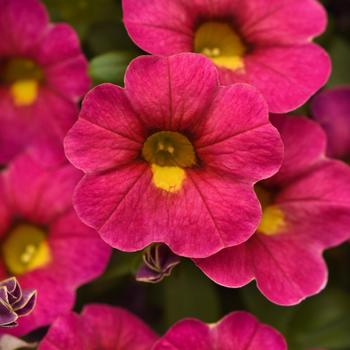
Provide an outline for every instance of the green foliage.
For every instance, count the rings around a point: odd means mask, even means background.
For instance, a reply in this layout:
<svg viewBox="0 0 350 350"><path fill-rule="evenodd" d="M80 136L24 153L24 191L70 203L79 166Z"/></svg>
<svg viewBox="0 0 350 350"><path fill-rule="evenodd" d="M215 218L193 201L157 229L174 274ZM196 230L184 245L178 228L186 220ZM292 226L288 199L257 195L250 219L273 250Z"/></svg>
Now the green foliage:
<svg viewBox="0 0 350 350"><path fill-rule="evenodd" d="M166 326L168 327L178 320L189 317L195 317L207 322L216 322L221 316L219 300L219 296L216 290L216 286L191 263L186 262L177 267L172 276L163 282L164 294L164 302L165 314L164 321Z"/></svg>
<svg viewBox="0 0 350 350"><path fill-rule="evenodd" d="M118 83L116 84L122 85L124 80L124 75L126 68L131 60L136 56L130 52L124 51L113 51L97 56L90 61L89 74L95 84L99 84L105 82Z"/></svg>

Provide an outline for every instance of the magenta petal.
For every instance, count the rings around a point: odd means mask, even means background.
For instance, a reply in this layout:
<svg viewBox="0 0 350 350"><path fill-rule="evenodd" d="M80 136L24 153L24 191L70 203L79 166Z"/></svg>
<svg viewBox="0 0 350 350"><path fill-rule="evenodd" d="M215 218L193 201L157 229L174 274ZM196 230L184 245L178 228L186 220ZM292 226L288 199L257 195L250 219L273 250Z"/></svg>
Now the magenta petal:
<svg viewBox="0 0 350 350"><path fill-rule="evenodd" d="M327 145L328 145L327 153L331 156L341 158L348 158L350 155L350 130L349 126L350 120L350 87L340 87L332 89L326 90L316 96L312 101L311 105L313 118L318 121L327 133L328 141Z"/></svg>
<svg viewBox="0 0 350 350"><path fill-rule="evenodd" d="M126 73L125 80L126 93L132 103L133 107L140 119L142 119L149 130L183 130L199 122L206 114L208 106L218 87L218 76L215 68L208 59L201 55L193 54L181 54L165 58L153 56L145 56L135 59L130 65Z"/></svg>
<svg viewBox="0 0 350 350"><path fill-rule="evenodd" d="M68 349L81 350L91 350L96 349L113 350L117 348L125 350L150 350L157 337L155 333L139 319L127 311L120 308L103 305L93 304L85 307L80 317L72 312L64 316L59 318L54 322L49 331L39 346L39 350L64 350Z"/></svg>
<svg viewBox="0 0 350 350"><path fill-rule="evenodd" d="M270 112L275 113L284 113L295 109L303 104L320 88L326 83L329 77L331 69L330 58L324 50L315 44L307 44L303 45L286 47L264 47L257 49L245 58L245 74L241 75L237 73L231 76L229 71L225 70L221 75L221 81L228 84L235 81L238 82L243 80L252 84L260 90L269 104ZM317 62L317 69L314 69L315 62Z"/></svg>
<svg viewBox="0 0 350 350"><path fill-rule="evenodd" d="M77 188L75 199L75 207L80 217L84 219L86 223L98 230L103 239L113 247L126 251L134 251L142 249L154 242L163 242L168 245L175 254L193 257L202 257L210 255L227 246L238 244L248 239L255 229L260 218L260 208L251 186L237 181L223 174L218 174L208 171L204 172L188 171L186 180L181 191L174 196L169 196L165 203L163 191L154 187L151 181L151 173L147 165L137 163L102 175L92 176L85 176Z"/></svg>
<svg viewBox="0 0 350 350"><path fill-rule="evenodd" d="M323 6L316 0L288 1L251 0L243 5L237 12L240 12L242 25L241 32L246 37L249 42L253 42L269 46L284 45L302 44L309 41L310 39L323 33L326 28L327 20L327 13Z"/></svg>
<svg viewBox="0 0 350 350"><path fill-rule="evenodd" d="M208 325L198 320L190 319L180 321L173 326L154 346L153 350L206 350L210 349L231 350L264 350L268 349L279 350L286 350L287 346L285 341L279 333L271 327L260 323L251 315L245 312L233 312L215 324Z"/></svg>
<svg viewBox="0 0 350 350"><path fill-rule="evenodd" d="M134 113L126 96L124 90L111 84L104 84L97 87L90 92L84 100L79 120L69 132L65 140L65 148L66 154L69 159L75 166L88 172L105 170L119 166L138 157L144 140L143 136L144 134L143 127Z"/></svg>
<svg viewBox="0 0 350 350"><path fill-rule="evenodd" d="M4 176L7 182L7 197L9 202L15 209L17 214L38 223L47 224L59 215L66 211L71 205L71 195L75 185L81 176L79 172L70 165L59 165L49 169L35 161L29 154L24 154L14 161L5 172ZM26 196L22 195L26 192Z"/></svg>
<svg viewBox="0 0 350 350"><path fill-rule="evenodd" d="M195 147L201 160L214 169L231 173L238 177L260 180L274 174L277 170L282 161L283 151L283 146L278 131L269 123L267 106L262 96L253 87L243 84L237 84L229 87L224 87L220 89L209 110L207 119L203 128L205 132L196 140Z"/></svg>
<svg viewBox="0 0 350 350"><path fill-rule="evenodd" d="M269 182L275 185L288 182L289 181L300 174L313 167L319 162L324 159L326 147L326 136L322 129L314 122L304 117L289 117L282 115L271 115L271 122L279 131L283 140L284 146L284 158L282 166L278 172Z"/></svg>
<svg viewBox="0 0 350 350"><path fill-rule="evenodd" d="M282 335L273 328L267 325L261 323L252 315L246 312L233 312L222 319L214 330L213 338L217 339L216 348L226 350L234 349L241 350L265 350L269 349L278 350L287 350L287 345Z"/></svg>
<svg viewBox="0 0 350 350"><path fill-rule="evenodd" d="M349 228L350 224L350 167L339 161L328 160L323 162L317 167L307 173L302 177L285 188L281 192L277 197L277 201L286 215L286 219L289 224L289 229L306 241L311 241L323 249L335 246L350 238Z"/></svg>
<svg viewBox="0 0 350 350"><path fill-rule="evenodd" d="M123 20L130 36L135 42L138 45L146 51L161 54L177 53L191 51L193 43L192 33L193 21L186 8L183 2L177 1L166 2L162 1L149 1L145 2L137 0L128 0L122 2L123 6Z"/></svg>
<svg viewBox="0 0 350 350"><path fill-rule="evenodd" d="M48 19L46 11L42 3L36 0L0 0L1 15L0 18L0 31L1 35L0 50L0 55L3 56L14 55L12 54L21 55L26 54L27 51L37 44L38 40L43 36L46 27L48 23Z"/></svg>

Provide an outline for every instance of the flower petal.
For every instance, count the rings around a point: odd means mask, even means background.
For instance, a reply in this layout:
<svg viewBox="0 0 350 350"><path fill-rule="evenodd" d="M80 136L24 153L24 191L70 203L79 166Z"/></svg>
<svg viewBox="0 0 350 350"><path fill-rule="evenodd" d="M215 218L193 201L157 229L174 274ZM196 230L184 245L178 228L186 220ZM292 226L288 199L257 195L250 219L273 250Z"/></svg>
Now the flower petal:
<svg viewBox="0 0 350 350"><path fill-rule="evenodd" d="M0 48L0 56L17 55L25 55L32 47L36 45L39 40L43 35L48 24L48 17L44 5L36 0L0 0L1 15L0 18L0 31L1 35Z"/></svg>
<svg viewBox="0 0 350 350"><path fill-rule="evenodd" d="M314 44L303 44L305 45L277 47L279 46L263 47L257 48L244 58L245 64L245 68L244 72L236 72L225 69L219 69L220 73L220 81L225 84L231 84L234 82L245 82L250 83L258 88L267 100L269 107L271 113L284 113L296 109L306 102L312 95L326 83L330 75L331 67L329 56L323 49ZM314 66L317 61L317 67Z"/></svg>
<svg viewBox="0 0 350 350"><path fill-rule="evenodd" d="M130 65L126 73L125 80L125 85L126 93L132 103L134 109L140 119L144 121L150 131L157 130L185 130L199 122L206 115L208 104L212 98L218 87L218 80L217 73L215 68L208 59L201 55L188 53L167 57L143 56L134 60Z"/></svg>
<svg viewBox="0 0 350 350"><path fill-rule="evenodd" d="M350 130L349 126L350 118L350 87L339 87L332 89L326 90L315 96L312 101L311 105L312 115L315 120L320 123L320 124L326 132L328 137L327 142L328 149L327 150L327 154L334 157L341 158L349 157L350 153Z"/></svg>
<svg viewBox="0 0 350 350"><path fill-rule="evenodd" d="M87 172L94 172L106 170L126 163L136 158L141 151L143 143L146 137L144 129L138 118L132 111L132 109L123 89L111 84L102 84L91 91L84 100L79 120L69 132L65 140L65 148L66 154L70 161L77 167Z"/></svg>
<svg viewBox="0 0 350 350"><path fill-rule="evenodd" d="M175 193L169 193L155 187L152 182L150 169L146 164L138 163L101 175L95 176L85 176L77 188L74 201L77 212L81 219L91 226L98 230L103 239L113 247L126 251L134 251L139 250L154 242L163 242L168 245L175 254L193 257L202 257L210 255L225 247L238 244L248 239L254 231L260 219L260 208L251 185L239 182L223 174L213 173L209 171L197 172L193 170L187 171L187 176L181 190Z"/></svg>
<svg viewBox="0 0 350 350"><path fill-rule="evenodd" d="M273 175L278 169L281 164L283 155L283 146L278 131L269 123L267 106L262 96L253 87L243 84L238 84L228 87L221 87L213 102L204 126L200 126L207 132L202 134L195 143L195 148L199 158L202 162L216 170L221 170L249 180L253 182Z"/></svg>

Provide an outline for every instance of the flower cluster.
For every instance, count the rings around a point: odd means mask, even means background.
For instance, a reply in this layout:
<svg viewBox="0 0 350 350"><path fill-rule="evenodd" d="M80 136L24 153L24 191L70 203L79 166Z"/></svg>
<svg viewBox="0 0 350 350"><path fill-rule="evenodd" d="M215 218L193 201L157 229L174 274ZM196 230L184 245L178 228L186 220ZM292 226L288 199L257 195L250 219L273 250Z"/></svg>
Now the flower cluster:
<svg viewBox="0 0 350 350"><path fill-rule="evenodd" d="M10 343L25 344L11 335L21 336L45 326L51 326L39 344L39 350L129 349L134 350L231 350L287 350L286 342L280 333L245 311L230 312L216 324L207 324L195 318L179 320L161 337L140 319L125 309L103 304L88 304L79 315L72 311L77 288L99 277L107 266L113 248L126 253L139 252L136 281L159 283L187 258L198 267L197 271L219 285L230 288L242 287L254 280L261 293L273 303L290 307L318 293L326 286L328 273L323 252L350 239L350 138L350 87L325 90L311 99L311 117L286 114L305 104L329 80L330 60L325 50L311 41L325 30L328 15L318 0L214 0L122 0L124 25L132 40L150 55L142 55L129 63L124 76L124 87L105 82L88 91L90 81L87 62L74 29L69 24L50 24L46 9L39 0L0 0L0 217L0 281L0 347L10 347ZM112 258L110 268L93 287L97 290L111 276L117 275Z"/></svg>

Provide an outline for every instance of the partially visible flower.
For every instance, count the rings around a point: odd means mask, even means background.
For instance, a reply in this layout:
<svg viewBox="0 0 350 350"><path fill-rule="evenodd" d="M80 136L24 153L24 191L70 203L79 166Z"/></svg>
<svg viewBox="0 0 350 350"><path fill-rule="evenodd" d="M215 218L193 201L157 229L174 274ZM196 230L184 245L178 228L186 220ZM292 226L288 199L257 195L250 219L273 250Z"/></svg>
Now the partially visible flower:
<svg viewBox="0 0 350 350"><path fill-rule="evenodd" d="M161 281L166 277L170 275L174 267L181 262L181 258L173 253L166 245L162 244L153 244L145 249L142 256L143 260L143 263L140 267L136 275L136 280L144 282L157 283Z"/></svg>
<svg viewBox="0 0 350 350"><path fill-rule="evenodd" d="M11 162L7 169L0 176L0 279L15 275L24 290L35 288L38 292L38 301L35 309L30 315L22 319L17 327L6 332L18 335L22 335L36 328L49 324L59 315L70 310L74 302L76 288L98 276L104 269L107 264L110 252L110 248L100 239L96 232L80 222L72 207L71 199L74 187L81 177L81 173L66 162L51 163L47 166L25 153Z"/></svg>
<svg viewBox="0 0 350 350"><path fill-rule="evenodd" d="M268 103L271 112L282 113L293 110L305 103L328 79L330 72L330 60L326 52L319 46L311 42L313 38L319 35L325 30L327 19L327 12L317 0L288 1L284 0L265 1L257 0L193 0L189 1L179 0L166 1L162 0L123 0L124 22L130 36L141 48L150 53L160 55L170 55L185 52L195 52L204 54L211 59L219 71L221 84L244 82L254 85L262 92Z"/></svg>
<svg viewBox="0 0 350 350"><path fill-rule="evenodd" d="M130 350L150 350L158 337L144 322L126 310L116 307L104 305L93 304L85 306L80 316L73 312L59 318L54 322L46 335L40 344L38 350L104 350L113 350L117 349Z"/></svg>
<svg viewBox="0 0 350 350"><path fill-rule="evenodd" d="M350 160L350 86L345 86L325 90L314 97L311 104L311 112L312 116L324 129L327 135L327 154L330 156Z"/></svg>
<svg viewBox="0 0 350 350"><path fill-rule="evenodd" d="M79 40L74 30L68 24L49 24L47 12L42 3L37 0L0 0L0 107L0 164L7 162L29 144L39 142L43 139L47 142L52 142L58 147L67 131L75 121L78 113L77 101L88 90L89 80L87 73L87 62L79 46Z"/></svg>
<svg viewBox="0 0 350 350"><path fill-rule="evenodd" d="M18 325L17 322L18 318L20 317L29 315L33 310L35 306L36 302L37 294L36 290L26 290L22 291L21 287L15 277L12 277L7 279L0 282L0 327L14 327Z"/></svg>
<svg viewBox="0 0 350 350"><path fill-rule="evenodd" d="M350 167L341 161L325 158L326 137L321 128L314 122L306 118L286 116L272 116L272 122L279 129L285 148L285 157L280 171L270 179L258 183L255 188L260 200L263 211L262 219L256 233L246 242L240 245L225 249L206 259L196 259L197 265L207 276L219 284L229 287L241 287L255 279L259 289L271 302L284 305L293 305L307 297L318 293L325 287L327 280L327 267L322 255L324 250L338 245L350 238Z"/></svg>
<svg viewBox="0 0 350 350"><path fill-rule="evenodd" d="M125 251L135 251L143 249L153 243L166 243L175 254L190 257L203 257L211 255L225 247L236 245L247 240L256 229L261 215L261 210L253 189L255 182L273 175L282 163L283 146L277 131L269 122L267 106L263 98L254 87L245 84L223 87L219 86L216 68L202 55L188 53L167 57L145 56L135 59L128 68L125 79L125 89L111 84L103 84L92 90L84 99L79 119L65 138L65 148L68 159L86 174L78 186L74 198L75 209L84 222L97 230L103 239L113 247Z"/></svg>
<svg viewBox="0 0 350 350"><path fill-rule="evenodd" d="M253 316L246 312L232 312L215 324L207 324L195 319L188 319L180 321L170 328L170 330L162 337L158 341L151 350L209 350L213 349L228 350L287 350L287 345L282 335L270 326L261 323Z"/></svg>

